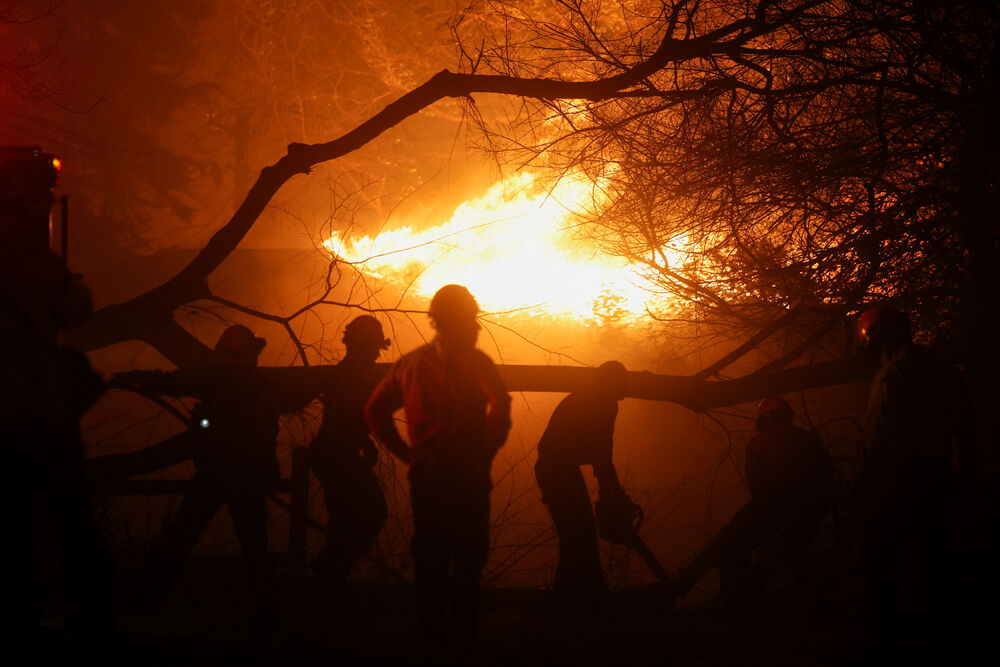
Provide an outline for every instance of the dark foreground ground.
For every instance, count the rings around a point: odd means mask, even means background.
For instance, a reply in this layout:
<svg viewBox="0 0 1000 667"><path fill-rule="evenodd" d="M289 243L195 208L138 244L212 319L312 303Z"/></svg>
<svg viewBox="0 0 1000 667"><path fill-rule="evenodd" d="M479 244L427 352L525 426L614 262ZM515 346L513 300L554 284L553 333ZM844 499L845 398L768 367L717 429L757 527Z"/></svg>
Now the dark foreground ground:
<svg viewBox="0 0 1000 667"><path fill-rule="evenodd" d="M650 589L615 594L602 609L556 609L544 591L521 589L490 589L485 592L480 638L476 645L459 649L425 646L417 639L412 587L356 583L345 593L335 595L315 577L282 578L279 618L268 630L254 629L246 580L228 570L200 565L179 579L157 616L127 611L130 580L121 580L119 594L123 607L116 630L89 663L93 664L176 665L252 664L277 665L464 664L475 665L618 665L809 665L898 664L898 652L890 660L874 659L856 617L845 611L843 588L832 593L840 601L815 605L803 613L801 601L773 593L764 608L749 614L735 614L713 605L667 611L658 592ZM34 657L36 664L71 664L58 594L52 594L48 602ZM911 653L921 654L919 632L906 639Z"/></svg>

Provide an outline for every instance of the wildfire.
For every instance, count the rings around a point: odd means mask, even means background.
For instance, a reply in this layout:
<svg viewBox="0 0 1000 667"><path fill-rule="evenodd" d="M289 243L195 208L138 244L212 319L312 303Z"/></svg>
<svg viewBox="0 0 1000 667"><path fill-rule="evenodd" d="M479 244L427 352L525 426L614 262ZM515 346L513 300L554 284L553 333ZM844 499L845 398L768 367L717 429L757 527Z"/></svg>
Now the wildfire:
<svg viewBox="0 0 1000 667"><path fill-rule="evenodd" d="M592 184L581 180L564 179L552 190L539 189L531 174L525 173L491 187L482 197L460 205L448 221L418 232L408 226L382 232L374 237L345 237L335 232L323 245L332 255L354 264L367 275L405 287L427 297L444 284L457 283L468 286L486 312L532 311L583 321L595 319L605 321L632 319L642 315L651 296L649 286L626 260L602 254L568 230L573 210L592 199Z"/></svg>

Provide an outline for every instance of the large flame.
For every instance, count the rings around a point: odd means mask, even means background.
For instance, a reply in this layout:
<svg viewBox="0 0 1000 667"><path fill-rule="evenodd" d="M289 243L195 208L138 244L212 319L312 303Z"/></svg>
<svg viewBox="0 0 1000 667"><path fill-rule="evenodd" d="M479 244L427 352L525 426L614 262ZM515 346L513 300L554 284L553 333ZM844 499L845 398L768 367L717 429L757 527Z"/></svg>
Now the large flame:
<svg viewBox="0 0 1000 667"><path fill-rule="evenodd" d="M584 180L564 178L552 189L539 188L531 174L525 173L492 186L484 196L460 205L448 222L419 231L408 226L382 232L374 237L346 237L336 232L322 245L334 256L354 264L370 276L405 287L427 298L443 285L454 282L467 286L486 312L532 311L579 320L615 321L633 319L645 313L652 289L626 260L603 254L575 236L569 227L574 209L593 203L593 184Z"/></svg>

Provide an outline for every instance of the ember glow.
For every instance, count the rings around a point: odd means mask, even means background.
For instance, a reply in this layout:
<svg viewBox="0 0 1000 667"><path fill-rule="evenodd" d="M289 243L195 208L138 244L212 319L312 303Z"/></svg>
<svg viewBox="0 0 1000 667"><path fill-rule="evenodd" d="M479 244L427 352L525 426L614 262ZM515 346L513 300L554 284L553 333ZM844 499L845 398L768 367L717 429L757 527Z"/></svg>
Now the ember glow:
<svg viewBox="0 0 1000 667"><path fill-rule="evenodd" d="M322 244L333 255L356 265L363 273L428 298L441 286L453 282L468 286L486 312L496 314L516 312L542 313L580 321L611 321L632 320L643 315L653 295L651 285L640 277L626 260L605 255L572 234L572 211L593 201L592 183L565 178L550 191L537 187L531 174L524 173L492 187L484 196L460 205L448 221L417 232L409 226L382 232L375 237L345 237L336 232Z"/></svg>

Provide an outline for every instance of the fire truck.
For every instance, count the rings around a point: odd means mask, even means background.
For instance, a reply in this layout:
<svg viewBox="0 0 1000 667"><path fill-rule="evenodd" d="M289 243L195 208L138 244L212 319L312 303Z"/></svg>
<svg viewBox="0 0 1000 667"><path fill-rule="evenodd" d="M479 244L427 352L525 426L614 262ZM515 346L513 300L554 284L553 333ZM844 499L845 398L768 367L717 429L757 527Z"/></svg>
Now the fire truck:
<svg viewBox="0 0 1000 667"><path fill-rule="evenodd" d="M0 146L0 226L18 225L18 229L0 228L0 238L16 233L20 235L27 233L36 235L34 240L40 245L56 251L55 242L59 242L61 253L65 260L67 245L67 197L60 197L61 224L54 229L52 220L53 190L58 185L62 162L57 156L44 152L40 147L20 146Z"/></svg>

